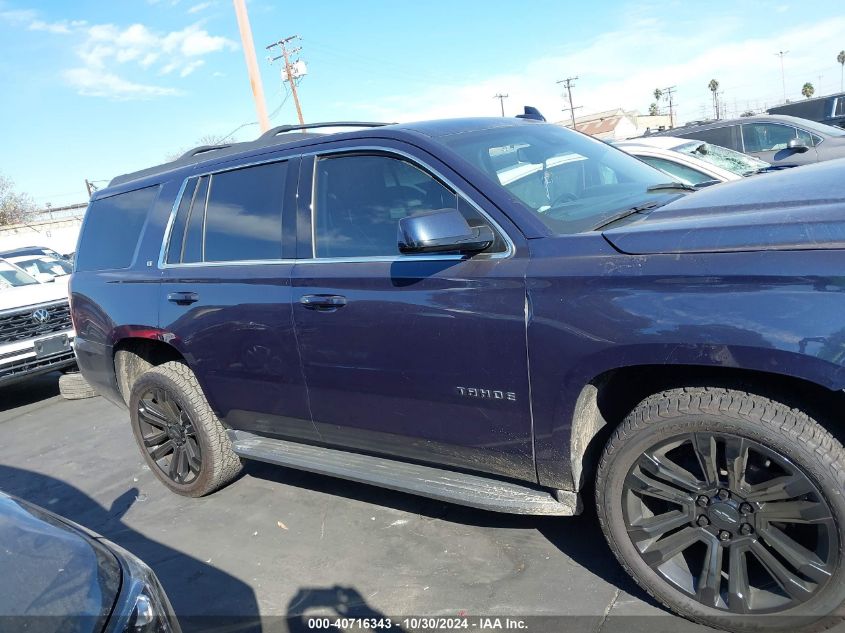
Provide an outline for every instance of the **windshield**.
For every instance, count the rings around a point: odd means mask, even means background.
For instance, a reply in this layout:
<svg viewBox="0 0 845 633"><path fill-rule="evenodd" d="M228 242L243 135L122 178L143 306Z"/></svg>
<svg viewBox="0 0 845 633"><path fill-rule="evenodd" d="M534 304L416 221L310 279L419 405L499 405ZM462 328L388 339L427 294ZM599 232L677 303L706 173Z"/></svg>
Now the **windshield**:
<svg viewBox="0 0 845 633"><path fill-rule="evenodd" d="M666 202L679 193L671 188L650 192L649 187L667 182L667 175L609 145L560 127L548 124L527 124L440 136L438 140L483 171L541 219L556 234L571 234L595 229L625 211L646 205Z"/></svg>
<svg viewBox="0 0 845 633"><path fill-rule="evenodd" d="M770 167L769 163L727 148L699 141L693 141L676 147L675 151L690 155L741 176L748 176Z"/></svg>
<svg viewBox="0 0 845 633"><path fill-rule="evenodd" d="M38 284L38 281L22 270L12 265L5 261L0 260L0 291L7 288L34 284Z"/></svg>
<svg viewBox="0 0 845 633"><path fill-rule="evenodd" d="M15 261L16 265L23 269L32 276L40 273L55 276L62 276L70 274L72 267L68 262L47 257L35 257Z"/></svg>

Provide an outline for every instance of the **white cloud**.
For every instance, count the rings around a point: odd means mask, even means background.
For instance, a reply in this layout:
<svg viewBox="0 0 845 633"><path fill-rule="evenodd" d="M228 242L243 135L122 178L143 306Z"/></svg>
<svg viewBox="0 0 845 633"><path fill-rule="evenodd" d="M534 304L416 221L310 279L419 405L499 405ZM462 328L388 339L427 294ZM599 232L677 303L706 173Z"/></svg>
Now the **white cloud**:
<svg viewBox="0 0 845 633"><path fill-rule="evenodd" d="M38 14L35 10L24 9L22 10L10 10L0 11L0 20L16 26L28 23L36 19Z"/></svg>
<svg viewBox="0 0 845 633"><path fill-rule="evenodd" d="M190 14L195 14L203 11L213 6L214 2L200 2L188 8L187 13Z"/></svg>
<svg viewBox="0 0 845 633"><path fill-rule="evenodd" d="M117 99L146 98L180 93L171 89L122 79L117 72L117 67L135 68L134 73L153 72L159 76L175 74L186 78L205 63L204 57L215 52L237 50L237 44L228 38L212 35L198 24L192 24L180 30L166 33L159 33L140 23L123 28L110 24L93 25L84 30L85 37L76 49L76 53L83 65L64 74L66 80L82 94L93 96L109 96ZM97 77L104 78L105 83L102 89L94 89L92 82Z"/></svg>
<svg viewBox="0 0 845 633"><path fill-rule="evenodd" d="M86 96L105 97L120 100L128 100L147 99L164 96L181 94L176 89L132 82L111 73L89 68L75 68L64 71L63 75L65 80L81 94Z"/></svg>

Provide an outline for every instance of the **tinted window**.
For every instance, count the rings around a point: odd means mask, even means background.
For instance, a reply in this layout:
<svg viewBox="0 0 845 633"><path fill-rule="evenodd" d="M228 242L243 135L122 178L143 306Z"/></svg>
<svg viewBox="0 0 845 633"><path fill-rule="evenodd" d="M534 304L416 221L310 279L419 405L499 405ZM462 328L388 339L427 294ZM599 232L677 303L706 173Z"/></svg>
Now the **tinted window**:
<svg viewBox="0 0 845 633"><path fill-rule="evenodd" d="M76 259L76 266L78 271L128 268L131 264L147 214L153 203L159 190L159 186L154 186L93 201L88 209Z"/></svg>
<svg viewBox="0 0 845 633"><path fill-rule="evenodd" d="M735 139L736 126L726 126L705 130L700 130L687 134L683 134L684 137L704 141L708 143L737 150L741 149Z"/></svg>
<svg viewBox="0 0 845 633"><path fill-rule="evenodd" d="M197 263L203 260L202 254L203 234L205 215L205 210L210 176L200 178L188 215L186 229L181 248L182 255L181 259L182 263Z"/></svg>
<svg viewBox="0 0 845 633"><path fill-rule="evenodd" d="M182 247L188 216L195 193L197 184L197 179L191 179L186 184L174 222L171 231L167 254L167 263L177 263L181 262Z"/></svg>
<svg viewBox="0 0 845 633"><path fill-rule="evenodd" d="M833 110L833 117L845 116L845 97L837 97L835 100L835 104Z"/></svg>
<svg viewBox="0 0 845 633"><path fill-rule="evenodd" d="M700 171L665 159L646 156L640 156L641 160L652 166L664 171L685 184L694 186L706 182L712 182L714 178Z"/></svg>
<svg viewBox="0 0 845 633"><path fill-rule="evenodd" d="M467 204L459 205L457 195L427 173L406 161L378 155L356 155L320 159L317 165L316 207L314 221L315 257L399 256L397 242L398 223L400 219L422 211L445 208L457 208L476 223L483 217Z"/></svg>
<svg viewBox="0 0 845 633"><path fill-rule="evenodd" d="M204 261L269 260L281 258L282 210L287 163L283 162L256 166L211 175L206 215Z"/></svg>
<svg viewBox="0 0 845 633"><path fill-rule="evenodd" d="M754 123L750 124L743 124L742 131L745 151L749 153L771 151L777 151L786 149L788 142L796 137L797 130L793 127L784 125L767 123Z"/></svg>

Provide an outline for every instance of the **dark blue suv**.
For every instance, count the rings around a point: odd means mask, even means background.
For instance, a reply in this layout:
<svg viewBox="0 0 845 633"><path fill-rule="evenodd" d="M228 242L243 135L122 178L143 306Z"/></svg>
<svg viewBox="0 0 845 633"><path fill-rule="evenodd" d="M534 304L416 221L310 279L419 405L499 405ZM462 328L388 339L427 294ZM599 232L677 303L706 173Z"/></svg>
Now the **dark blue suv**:
<svg viewBox="0 0 845 633"><path fill-rule="evenodd" d="M274 128L254 142L198 148L172 163L117 178L95 195L86 214L71 285L78 363L86 378L115 403L128 406L134 434L150 467L167 487L180 495L203 496L233 480L247 457L496 511L543 515L575 515L594 488L599 521L614 553L637 581L660 601L695 621L739 631L818 629L838 613L845 598L845 453L837 438L845 403L845 204L842 160L768 175L693 192L623 152L570 130L539 122L504 118L441 121L401 125L359 125L359 131L323 134L299 127Z"/></svg>

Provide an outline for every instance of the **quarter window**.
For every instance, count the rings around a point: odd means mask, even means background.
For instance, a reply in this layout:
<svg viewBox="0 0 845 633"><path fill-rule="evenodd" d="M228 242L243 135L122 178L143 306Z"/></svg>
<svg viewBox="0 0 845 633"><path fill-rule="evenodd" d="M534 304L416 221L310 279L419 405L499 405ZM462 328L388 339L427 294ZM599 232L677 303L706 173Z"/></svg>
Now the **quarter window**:
<svg viewBox="0 0 845 633"><path fill-rule="evenodd" d="M81 236L75 265L78 271L118 269L128 268L132 263L137 246L147 215L155 200L159 190L159 186L153 186L96 200L91 203L86 215L84 230Z"/></svg>
<svg viewBox="0 0 845 633"><path fill-rule="evenodd" d="M399 256L397 233L399 220L423 211L445 208L456 208L464 214L471 226L484 222L484 217L447 187L427 173L407 161L382 155L357 154L322 158L317 161L314 224L314 255L319 258L348 257ZM503 245L494 244L490 250L498 250Z"/></svg>

